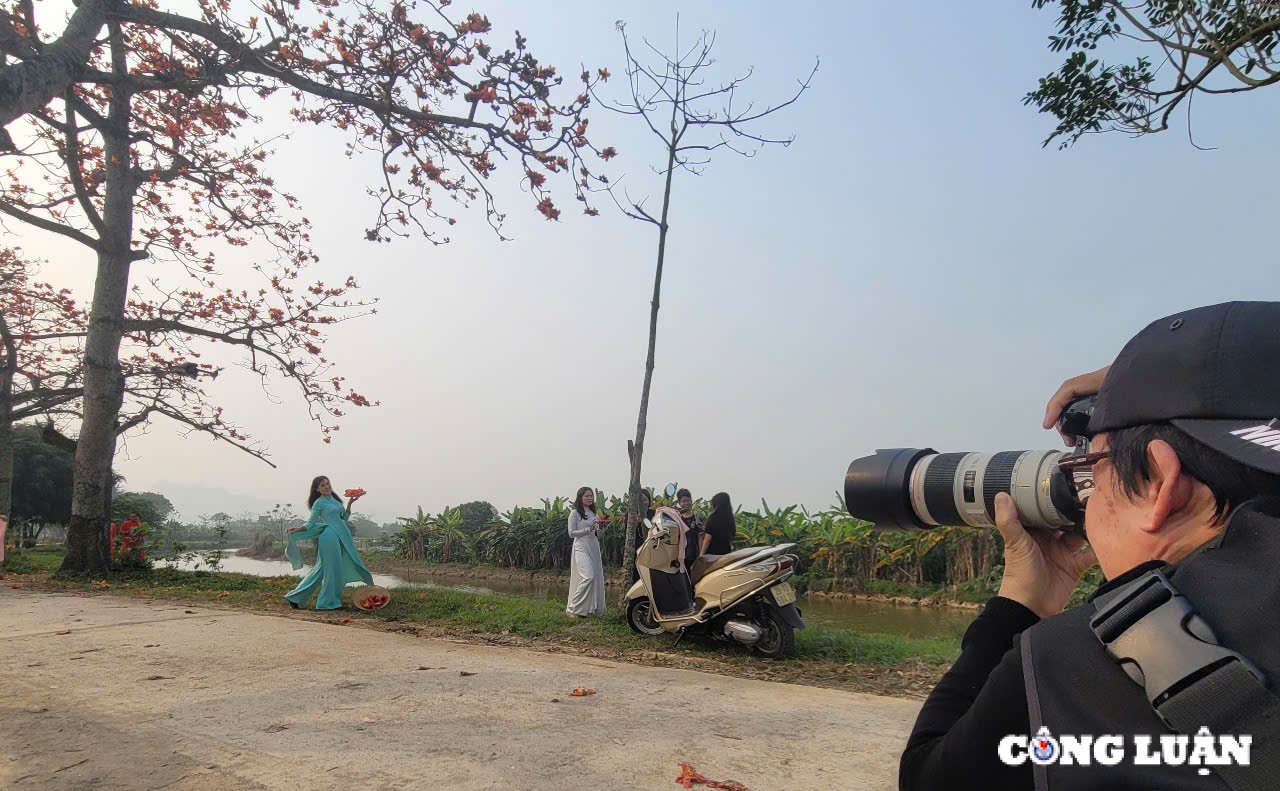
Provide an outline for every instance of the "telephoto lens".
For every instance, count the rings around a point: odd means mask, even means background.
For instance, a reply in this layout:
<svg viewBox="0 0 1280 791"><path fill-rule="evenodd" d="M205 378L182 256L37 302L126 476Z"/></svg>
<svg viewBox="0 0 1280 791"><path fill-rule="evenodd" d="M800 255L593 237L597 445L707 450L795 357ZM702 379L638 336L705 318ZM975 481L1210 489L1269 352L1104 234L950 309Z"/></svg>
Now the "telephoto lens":
<svg viewBox="0 0 1280 791"><path fill-rule="evenodd" d="M977 527L995 526L995 497L1003 491L1012 497L1023 525L1077 532L1083 532L1084 501L1093 488L1091 467L1080 465L1070 474L1058 466L1065 456L1080 456L1088 452L1088 425L1096 398L1090 395L1067 404L1056 423L1061 434L1076 443L1072 454L1051 450L1004 451L991 454L968 452L938 454L934 449L901 448L877 451L875 455L854 460L847 469L844 491L849 514L875 523L877 529L922 530L962 524Z"/></svg>
<svg viewBox="0 0 1280 791"><path fill-rule="evenodd" d="M1001 491L1012 495L1023 525L1059 529L1078 529L1082 524L1083 512L1070 481L1057 467L1065 453L1052 450L1006 451L989 454L972 452L938 453L932 449L887 449L853 461L847 470L844 488L847 508L852 516L873 522L878 529L921 530L947 525L995 526L995 498Z"/></svg>

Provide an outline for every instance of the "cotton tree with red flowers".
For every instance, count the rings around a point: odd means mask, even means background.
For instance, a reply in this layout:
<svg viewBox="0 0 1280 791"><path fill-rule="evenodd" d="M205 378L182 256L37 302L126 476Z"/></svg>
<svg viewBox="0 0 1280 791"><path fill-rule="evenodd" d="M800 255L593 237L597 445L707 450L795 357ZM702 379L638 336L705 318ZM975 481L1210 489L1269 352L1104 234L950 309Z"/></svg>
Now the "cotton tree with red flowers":
<svg viewBox="0 0 1280 791"><path fill-rule="evenodd" d="M585 115L598 74L566 85L555 68L541 64L518 32L509 47L492 42L490 21L478 14L450 16L447 1L375 3L364 0L202 0L190 15L165 11L154 0L82 0L60 30L45 31L30 1L16 0L0 14L0 180L0 216L71 240L88 249L97 267L84 344L83 397L65 572L90 573L107 568L107 481L126 389L123 361L156 352L170 361L193 360L209 345L241 348L243 364L260 377L289 380L299 388L327 440L343 410L373 404L337 376L322 349L329 326L372 312L371 301L354 298L355 280L329 286L304 274L316 258L299 202L268 173L274 140L253 137L270 112L290 112L293 121L341 130L348 154L378 162L367 188L372 211L363 236L377 243L412 236L443 244L459 210L478 204L499 234L504 219L489 184L503 161L515 165L536 211L552 221L561 215L551 185L561 183L590 215L595 163L614 154L589 142ZM130 286L131 266L144 259L153 275Z"/></svg>

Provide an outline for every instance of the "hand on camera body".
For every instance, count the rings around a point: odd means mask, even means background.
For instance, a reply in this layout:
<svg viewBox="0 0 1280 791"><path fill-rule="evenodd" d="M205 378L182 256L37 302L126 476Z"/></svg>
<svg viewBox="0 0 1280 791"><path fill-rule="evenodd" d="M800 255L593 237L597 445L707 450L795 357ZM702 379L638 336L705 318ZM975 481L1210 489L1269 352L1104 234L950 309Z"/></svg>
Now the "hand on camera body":
<svg viewBox="0 0 1280 791"><path fill-rule="evenodd" d="M1061 414L1068 404L1078 398L1098 394L1111 365L1107 365L1095 371L1073 377L1063 382L1048 402L1042 427L1046 429L1054 429ZM1068 446L1074 445L1074 438L1063 435L1064 442Z"/></svg>

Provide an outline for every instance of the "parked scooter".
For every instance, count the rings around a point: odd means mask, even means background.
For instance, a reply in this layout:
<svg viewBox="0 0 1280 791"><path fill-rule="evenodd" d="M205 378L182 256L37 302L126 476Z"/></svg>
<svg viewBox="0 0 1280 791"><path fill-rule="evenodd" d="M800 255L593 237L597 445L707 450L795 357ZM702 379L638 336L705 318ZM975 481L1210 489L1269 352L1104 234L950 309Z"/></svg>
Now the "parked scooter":
<svg viewBox="0 0 1280 791"><path fill-rule="evenodd" d="M627 593L627 620L633 631L652 636L667 633L703 635L733 640L771 658L779 658L794 650L794 630L804 627L794 588L786 580L793 574L797 558L787 552L794 544L745 548L722 556L704 555L685 569L686 534L688 529L677 510L661 506L645 524L648 532L644 543L637 552L637 566L640 579ZM668 485L668 496L675 495L675 485Z"/></svg>

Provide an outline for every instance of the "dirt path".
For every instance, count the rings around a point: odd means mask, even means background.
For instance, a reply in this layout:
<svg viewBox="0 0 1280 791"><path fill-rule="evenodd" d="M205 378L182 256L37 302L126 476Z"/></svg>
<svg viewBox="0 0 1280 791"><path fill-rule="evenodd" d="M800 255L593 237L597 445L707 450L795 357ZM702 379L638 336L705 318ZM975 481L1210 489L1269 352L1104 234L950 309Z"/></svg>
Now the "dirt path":
<svg viewBox="0 0 1280 791"><path fill-rule="evenodd" d="M175 605L0 588L0 788L213 791L326 788L379 789L675 789L676 761L685 760L711 779L739 781L754 791L825 789L891 789L896 787L896 758L920 704L889 698L504 648L470 645L294 619ZM599 694L579 699L568 696L575 686L596 688Z"/></svg>

